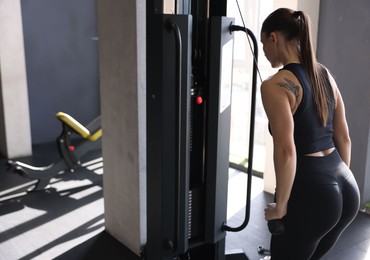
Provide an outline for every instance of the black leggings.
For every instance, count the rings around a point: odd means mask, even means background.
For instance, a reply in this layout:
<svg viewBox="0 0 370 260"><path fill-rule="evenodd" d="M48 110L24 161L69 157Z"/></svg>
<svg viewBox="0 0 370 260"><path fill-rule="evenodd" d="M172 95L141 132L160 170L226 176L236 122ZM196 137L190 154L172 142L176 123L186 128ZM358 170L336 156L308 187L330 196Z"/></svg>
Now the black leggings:
<svg viewBox="0 0 370 260"><path fill-rule="evenodd" d="M334 245L342 233L353 220L358 213L360 200L358 187L353 175L350 170L341 159L336 150L329 155L322 157L299 156L297 160L297 171L291 195L289 201L287 214L283 219L285 226L285 232L281 235L271 237L271 260L289 260L297 259L301 260L312 259L319 259L327 253Z"/></svg>

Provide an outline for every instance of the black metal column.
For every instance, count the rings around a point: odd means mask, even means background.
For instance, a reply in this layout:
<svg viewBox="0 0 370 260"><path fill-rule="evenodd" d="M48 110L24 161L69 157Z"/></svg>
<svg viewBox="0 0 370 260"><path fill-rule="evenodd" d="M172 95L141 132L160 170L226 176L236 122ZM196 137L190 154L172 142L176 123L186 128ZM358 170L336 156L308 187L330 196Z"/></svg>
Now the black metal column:
<svg viewBox="0 0 370 260"><path fill-rule="evenodd" d="M231 106L233 36L230 30L233 19L225 18L227 0L216 0L200 1L182 0L176 1L175 14L171 15L163 14L163 0L147 1L147 232L146 259L202 259L225 260L225 232L223 228L226 222Z"/></svg>
<svg viewBox="0 0 370 260"><path fill-rule="evenodd" d="M147 240L146 251L147 259L170 259L187 251L188 231L189 157L189 129L190 71L190 39L191 17L184 15L173 15L153 14L148 16L147 45Z"/></svg>

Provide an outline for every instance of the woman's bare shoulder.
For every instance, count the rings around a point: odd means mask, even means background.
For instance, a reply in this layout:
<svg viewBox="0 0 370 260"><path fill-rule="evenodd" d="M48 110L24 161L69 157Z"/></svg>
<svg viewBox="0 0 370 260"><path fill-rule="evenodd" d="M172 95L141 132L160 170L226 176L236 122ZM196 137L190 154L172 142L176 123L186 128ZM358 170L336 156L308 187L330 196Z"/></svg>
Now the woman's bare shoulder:
<svg viewBox="0 0 370 260"><path fill-rule="evenodd" d="M287 89L286 87L293 86L295 89L297 85L300 86L300 82L299 81L293 73L287 70L280 70L278 72L262 82L261 89L262 90L267 87L272 86L278 86Z"/></svg>

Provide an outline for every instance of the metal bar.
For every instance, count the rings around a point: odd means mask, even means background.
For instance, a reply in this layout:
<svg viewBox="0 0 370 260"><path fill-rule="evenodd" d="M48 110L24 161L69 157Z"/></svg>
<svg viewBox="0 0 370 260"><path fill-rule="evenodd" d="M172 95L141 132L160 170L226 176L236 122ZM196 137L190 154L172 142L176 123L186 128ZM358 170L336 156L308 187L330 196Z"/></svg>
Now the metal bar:
<svg viewBox="0 0 370 260"><path fill-rule="evenodd" d="M248 176L248 182L247 187L246 202L245 217L243 223L238 227L231 227L225 224L223 227L223 230L234 232L242 231L248 224L250 219L251 197L251 190L253 170L253 159L254 137L255 116L256 102L257 76L258 49L257 41L253 33L248 29L244 27L231 25L230 28L231 31L243 31L252 39L254 51L253 56L253 67L252 90L251 106L250 127L249 145L248 164L248 170L247 168Z"/></svg>
<svg viewBox="0 0 370 260"><path fill-rule="evenodd" d="M181 193L180 195L181 189L181 159L182 155L181 151L182 125L182 94L181 96L182 88L182 82L181 78L182 72L182 42L181 33L179 27L173 20L169 19L168 23L173 31L174 33L176 45L176 76L178 93L177 100L178 104L177 119L178 126L177 137L177 191L176 196L177 196L176 200L177 204L177 218L175 230L176 230L176 242L174 246L176 248L179 240L180 230L180 224L181 200Z"/></svg>

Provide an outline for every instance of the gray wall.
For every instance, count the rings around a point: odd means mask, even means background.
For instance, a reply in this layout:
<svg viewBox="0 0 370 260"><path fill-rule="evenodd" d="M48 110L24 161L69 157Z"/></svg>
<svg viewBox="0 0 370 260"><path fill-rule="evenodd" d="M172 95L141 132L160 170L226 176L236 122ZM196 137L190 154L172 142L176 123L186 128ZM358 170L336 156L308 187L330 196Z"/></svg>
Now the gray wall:
<svg viewBox="0 0 370 260"><path fill-rule="evenodd" d="M352 140L352 158L351 167L359 184L362 194L363 201L370 201L370 143L369 139L370 113L370 17L370 0L358 0L354 1L342 0L322 0L320 7L320 14L318 44L318 59L331 70L335 77L342 94L346 107L346 112Z"/></svg>
<svg viewBox="0 0 370 260"><path fill-rule="evenodd" d="M100 113L99 83L98 68L98 47L96 13L96 0L22 0L22 10L25 45L25 50L29 95L32 142L34 144L54 141L61 129L59 121L55 118L55 114L59 111L67 112L83 124L87 123Z"/></svg>

